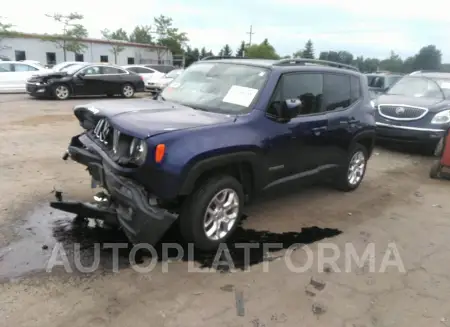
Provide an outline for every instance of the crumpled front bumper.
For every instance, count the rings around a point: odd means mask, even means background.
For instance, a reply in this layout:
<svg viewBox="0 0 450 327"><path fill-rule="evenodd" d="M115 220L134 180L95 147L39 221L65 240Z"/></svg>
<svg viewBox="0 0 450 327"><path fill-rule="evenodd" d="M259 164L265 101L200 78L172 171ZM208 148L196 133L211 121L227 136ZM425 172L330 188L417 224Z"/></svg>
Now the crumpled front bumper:
<svg viewBox="0 0 450 327"><path fill-rule="evenodd" d="M124 176L130 169L122 168L112 161L101 149L97 144L84 134L80 136L73 137L67 152L68 156L75 161L86 166L94 180L102 187L108 191L110 196L110 200L117 214L117 220L132 243L147 243L153 245L157 243L177 218L177 215L169 212L165 209L149 204L150 194L139 183L128 177Z"/></svg>

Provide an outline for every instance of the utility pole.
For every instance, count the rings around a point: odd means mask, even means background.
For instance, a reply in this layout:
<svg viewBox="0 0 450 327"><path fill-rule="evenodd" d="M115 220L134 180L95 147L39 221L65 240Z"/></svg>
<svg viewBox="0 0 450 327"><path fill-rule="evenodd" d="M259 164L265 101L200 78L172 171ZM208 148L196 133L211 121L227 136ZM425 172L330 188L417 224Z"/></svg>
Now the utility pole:
<svg viewBox="0 0 450 327"><path fill-rule="evenodd" d="M251 24L250 28L250 31L246 33L249 34L249 46L251 46L252 40L252 35L256 33L253 32L252 26Z"/></svg>

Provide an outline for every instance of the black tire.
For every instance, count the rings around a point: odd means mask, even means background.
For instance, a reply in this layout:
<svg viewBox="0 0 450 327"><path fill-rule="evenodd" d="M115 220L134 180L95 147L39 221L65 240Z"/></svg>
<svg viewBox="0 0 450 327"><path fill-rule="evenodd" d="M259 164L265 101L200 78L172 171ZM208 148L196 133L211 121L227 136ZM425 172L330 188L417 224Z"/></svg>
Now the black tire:
<svg viewBox="0 0 450 327"><path fill-rule="evenodd" d="M441 169L441 165L439 160L435 160L437 161L434 161L432 166L431 167L429 174L430 178L434 179L438 179L440 176Z"/></svg>
<svg viewBox="0 0 450 327"><path fill-rule="evenodd" d="M336 188L340 190L345 192L349 192L354 190L358 188L364 178L367 166L368 158L368 154L367 150L362 144L356 143L353 147L349 153L345 166L338 168L337 176L335 178L335 184ZM350 167L352 160L357 153L362 154L364 161L364 165L363 170L361 175L360 173L360 178L357 182L351 183L349 179L349 173Z"/></svg>
<svg viewBox="0 0 450 327"><path fill-rule="evenodd" d="M214 176L202 183L185 201L182 208L179 219L180 232L185 240L190 243L193 243L195 248L204 251L211 251L215 249L222 243L226 242L228 238L232 235L239 223L241 218L244 201L245 199L242 185L232 176ZM238 208L237 217L229 231L224 236L217 240L213 240L206 235L204 226L204 222L206 211L210 203L217 194L226 189L230 189L234 191L237 196L238 201Z"/></svg>
<svg viewBox="0 0 450 327"><path fill-rule="evenodd" d="M135 89L134 86L128 83L127 83L123 85L122 84L121 93L122 97L127 98L131 98L133 97L135 93Z"/></svg>
<svg viewBox="0 0 450 327"><path fill-rule="evenodd" d="M71 97L71 92L69 86L65 84L56 84L53 88L53 93L54 97L58 100L66 100Z"/></svg>

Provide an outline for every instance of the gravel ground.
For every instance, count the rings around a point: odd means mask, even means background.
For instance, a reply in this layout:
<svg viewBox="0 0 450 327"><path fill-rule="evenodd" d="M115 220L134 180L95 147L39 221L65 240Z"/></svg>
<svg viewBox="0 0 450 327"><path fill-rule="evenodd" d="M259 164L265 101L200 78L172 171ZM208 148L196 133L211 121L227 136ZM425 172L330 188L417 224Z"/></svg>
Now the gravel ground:
<svg viewBox="0 0 450 327"><path fill-rule="evenodd" d="M49 209L47 203L54 198L53 188L62 190L65 198L88 200L92 195L87 174L80 165L60 159L71 136L81 131L72 113L73 105L96 100L80 99L65 101L33 100L22 94L0 95L0 280L0 326L136 326L329 326L360 327L383 326L450 326L450 273L448 262L450 247L447 242L450 229L449 188L446 181L435 181L427 178L432 159L412 153L396 152L383 148L377 148L370 162L365 180L355 193L341 193L323 186L306 185L281 189L266 195L245 210L247 217L239 231L239 241L250 240L257 244L264 242L283 243L284 249L295 243L308 244L294 251L273 251L268 258L264 251L252 251L249 271L216 272L205 269L192 272L193 267L211 266L211 258L196 256L194 262L184 259L157 264L151 272L141 273L127 263L127 251L118 262L119 271L113 271L112 253L102 250L100 268L91 273L67 272L62 269L45 272L46 265L57 244L63 244L65 250L81 242L83 258L93 258L94 243L122 242L124 237L120 233L87 226L74 227L70 222L71 217ZM373 267L368 261L358 266L347 254L353 249L360 255L374 245ZM321 254L329 256L341 252L334 265L330 262L322 272ZM242 259L242 252L232 251L231 255L236 262ZM307 271L293 270L309 262L313 262ZM401 260L386 268L388 258ZM68 253L69 261L73 268L73 253ZM149 258L143 258L142 264L148 263Z"/></svg>

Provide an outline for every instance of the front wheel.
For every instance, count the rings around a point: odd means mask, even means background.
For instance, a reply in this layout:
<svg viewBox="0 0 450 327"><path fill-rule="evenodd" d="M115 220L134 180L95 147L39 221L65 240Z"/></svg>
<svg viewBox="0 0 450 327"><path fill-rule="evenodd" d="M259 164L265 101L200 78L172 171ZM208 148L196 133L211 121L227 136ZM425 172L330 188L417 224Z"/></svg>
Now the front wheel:
<svg viewBox="0 0 450 327"><path fill-rule="evenodd" d="M122 86L122 96L126 98L130 98L134 96L135 91L134 87L130 84L126 84Z"/></svg>
<svg viewBox="0 0 450 327"><path fill-rule="evenodd" d="M339 169L336 181L336 187L341 190L346 192L354 190L358 188L364 177L367 165L368 156L366 148L360 144L356 144L350 152L348 157L347 164Z"/></svg>
<svg viewBox="0 0 450 327"><path fill-rule="evenodd" d="M55 97L59 100L65 100L69 98L70 96L70 90L68 86L64 84L59 84L54 87L54 93Z"/></svg>
<svg viewBox="0 0 450 327"><path fill-rule="evenodd" d="M244 194L242 185L232 176L218 176L207 180L195 190L193 194L186 199L180 217L180 225L181 233L187 242L193 243L197 249L205 251L210 251L215 249L232 235L239 223L241 217L244 200Z"/></svg>

